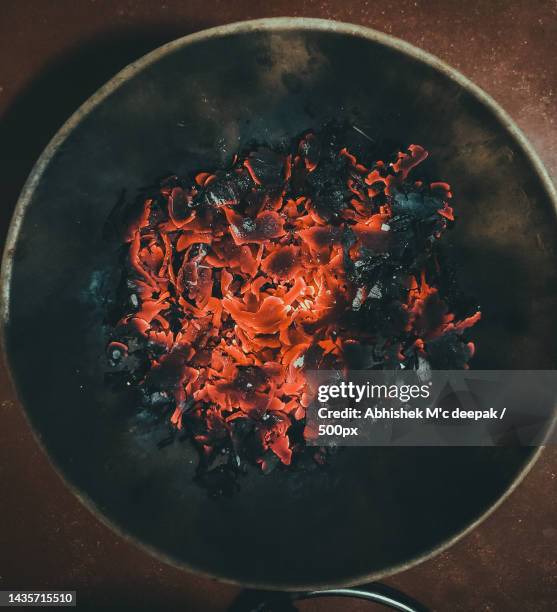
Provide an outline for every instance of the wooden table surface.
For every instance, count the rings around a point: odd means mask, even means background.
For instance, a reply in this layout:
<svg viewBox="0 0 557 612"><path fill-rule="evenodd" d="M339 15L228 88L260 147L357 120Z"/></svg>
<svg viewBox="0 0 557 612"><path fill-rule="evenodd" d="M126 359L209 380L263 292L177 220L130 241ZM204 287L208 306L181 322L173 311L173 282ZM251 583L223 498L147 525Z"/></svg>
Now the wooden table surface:
<svg viewBox="0 0 557 612"><path fill-rule="evenodd" d="M365 25L401 38L439 56L485 89L510 113L531 140L555 181L557 174L557 2L553 0L367 0L165 0L0 0L0 227L4 235L20 189L36 158L60 125L78 105L123 66L161 44L180 36L223 23L269 16L306 16L328 18ZM36 443L1 366L0 379L0 588L77 589L80 610L225 611L239 589L197 577L161 563L110 531L83 507L61 481ZM518 489L485 522L444 553L384 582L403 590L435 611L544 611L557 610L557 449L549 447ZM303 611L370 610L374 607L360 602L312 602L303 605Z"/></svg>

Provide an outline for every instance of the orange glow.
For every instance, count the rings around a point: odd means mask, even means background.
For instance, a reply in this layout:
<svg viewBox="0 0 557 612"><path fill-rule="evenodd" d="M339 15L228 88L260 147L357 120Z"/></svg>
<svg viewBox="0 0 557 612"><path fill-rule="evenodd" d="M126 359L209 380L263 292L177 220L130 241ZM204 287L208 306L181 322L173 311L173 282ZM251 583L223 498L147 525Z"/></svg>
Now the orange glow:
<svg viewBox="0 0 557 612"><path fill-rule="evenodd" d="M120 326L130 326L153 347L149 377L164 376L173 379L168 386L176 404L169 421L178 429L187 429L187 417L203 422L204 431L191 434L205 455L224 437L229 436L235 420L247 417L253 419L261 448L274 454L282 464L289 465L296 451L289 434L293 424L304 419L309 400L304 372L306 356L313 354L312 367L342 365L344 346L359 339L359 335L342 327L342 317L359 300L370 300L369 288L359 292L346 275L345 260L370 252L386 253L394 240L389 224L393 216L389 202L373 200L384 191L388 196L429 153L414 143L390 165L378 160L368 169L345 147L337 152L350 171L347 186L351 199L333 224L324 220L318 203L305 196L290 198L286 186L295 175L315 173L319 163L316 139L310 132L300 141L297 155L285 155L281 161L282 187L241 208L232 196L213 208L194 208L195 195L220 179L208 170L196 174L192 188L161 188L160 193L166 205L160 218L152 220L153 199L147 199L140 214L127 231L129 274L139 301L136 308L121 319ZM425 353L428 341L450 330L461 332L479 320L479 313L457 323L447 310L436 287L428 285L425 272L407 278L406 329L412 336L412 348ZM265 178L252 158L235 158L236 171L251 182L251 193L261 195ZM430 184L430 190L439 198L439 222L442 228L455 217L447 202L452 196L449 185L439 182ZM127 352L126 345L113 341L108 348ZM268 467L268 455L257 460L265 471ZM348 227L352 242L342 243ZM398 358L405 359L400 348Z"/></svg>

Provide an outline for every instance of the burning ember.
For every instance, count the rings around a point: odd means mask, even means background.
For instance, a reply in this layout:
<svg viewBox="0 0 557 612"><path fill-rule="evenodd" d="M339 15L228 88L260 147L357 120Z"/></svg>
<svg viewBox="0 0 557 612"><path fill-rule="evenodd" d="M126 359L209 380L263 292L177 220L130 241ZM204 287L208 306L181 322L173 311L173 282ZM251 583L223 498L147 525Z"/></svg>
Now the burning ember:
<svg viewBox="0 0 557 612"><path fill-rule="evenodd" d="M125 312L121 312L108 347L109 362L127 385L140 390L147 405L168 415L174 433L182 431L200 450L199 476L204 484L211 474L239 473L245 461L259 464L263 472L300 462L305 455L322 464L325 451L304 448L304 414L309 403L304 372L309 369L367 368L464 368L474 352L473 343L462 340L462 332L480 319L480 312L451 312L455 307L435 242L454 220L449 184L410 179L429 153L415 143L389 160L374 159L372 143L351 145L352 128L327 127L318 133L308 132L291 146L275 149L258 146L246 154L236 155L228 168L199 172L192 181L171 175L145 197L126 233Z"/></svg>

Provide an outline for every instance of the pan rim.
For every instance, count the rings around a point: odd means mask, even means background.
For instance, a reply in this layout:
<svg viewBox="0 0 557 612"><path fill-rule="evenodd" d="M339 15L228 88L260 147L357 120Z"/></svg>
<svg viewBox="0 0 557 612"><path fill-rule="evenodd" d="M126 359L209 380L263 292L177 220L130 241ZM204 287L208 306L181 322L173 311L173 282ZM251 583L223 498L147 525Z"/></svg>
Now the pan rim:
<svg viewBox="0 0 557 612"><path fill-rule="evenodd" d="M494 512L522 482L540 456L556 425L557 414L548 428L542 445L537 448L501 496L475 519L451 537L419 555L376 572L366 573L333 582L274 584L270 581L260 582L241 581L202 570L155 547L142 541L103 513L88 495L68 480L63 470L51 456L34 426L20 397L12 372L6 345L6 327L9 323L10 311L9 305L13 258L18 237L27 208L32 201L34 192L55 153L81 121L124 83L160 58L186 47L206 40L253 32L315 31L336 33L363 39L384 46L425 64L449 78L470 94L492 114L515 142L529 161L557 215L557 190L536 151L510 116L495 100L462 74L435 56L398 38L363 26L318 18L277 17L237 22L207 29L173 40L155 49L122 69L78 108L54 135L31 170L16 204L9 227L4 248L0 273L0 342L3 360L18 403L37 442L55 471L69 489L96 518L124 539L165 563L201 576L241 587L289 591L313 590L337 587L348 587L379 580L409 569L444 551L467 535Z"/></svg>

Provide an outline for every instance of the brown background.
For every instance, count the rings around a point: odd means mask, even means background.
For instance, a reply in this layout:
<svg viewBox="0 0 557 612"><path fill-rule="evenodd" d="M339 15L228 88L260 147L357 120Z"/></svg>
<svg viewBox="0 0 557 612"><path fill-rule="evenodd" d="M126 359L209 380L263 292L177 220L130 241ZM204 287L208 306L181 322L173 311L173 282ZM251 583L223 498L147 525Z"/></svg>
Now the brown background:
<svg viewBox="0 0 557 612"><path fill-rule="evenodd" d="M553 0L483 0L398 0L394 1L314 0L166 0L0 0L0 226L3 235L24 180L49 138L73 110L121 67L168 40L214 25L267 16L315 16L359 23L392 34L434 53L467 75L503 105L533 142L554 180L557 176L557 2ZM53 470L31 434L2 368L0 374L0 588L61 588L78 590L79 608L122 610L126 609L223 611L239 590L194 576L160 563L112 533L76 500ZM386 580L436 610L499 611L557 609L557 449L547 449L525 481L487 521L446 552L417 567ZM374 606L340 602L304 604L304 610L368 610Z"/></svg>

